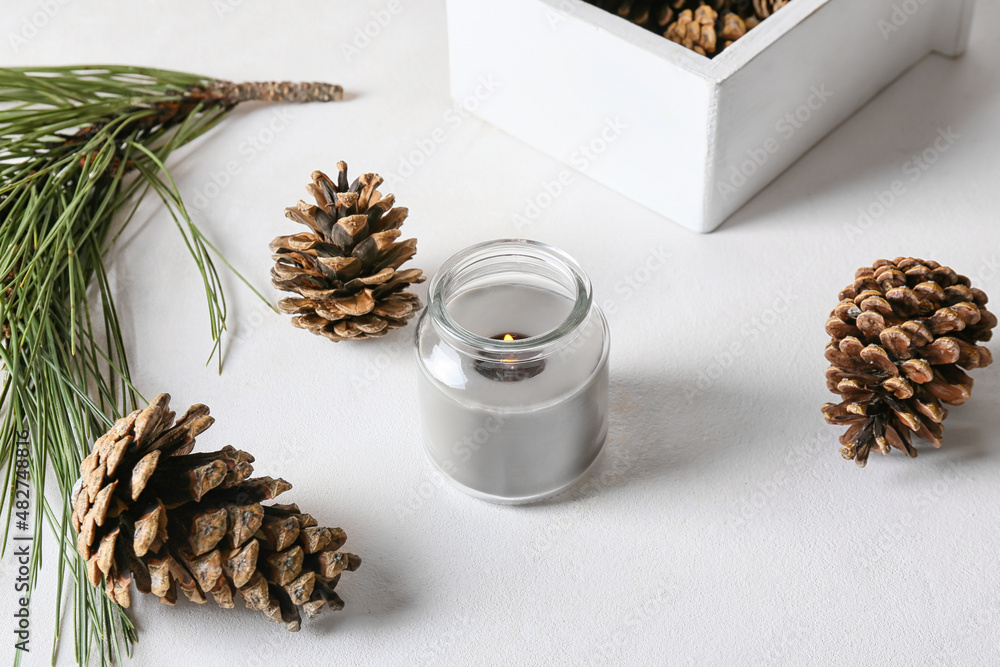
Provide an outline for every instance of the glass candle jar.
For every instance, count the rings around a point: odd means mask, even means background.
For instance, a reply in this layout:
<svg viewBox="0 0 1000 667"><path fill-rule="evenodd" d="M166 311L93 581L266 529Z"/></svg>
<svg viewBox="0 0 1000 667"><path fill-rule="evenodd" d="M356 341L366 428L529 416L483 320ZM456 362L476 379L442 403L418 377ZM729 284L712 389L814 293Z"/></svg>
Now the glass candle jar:
<svg viewBox="0 0 1000 667"><path fill-rule="evenodd" d="M473 246L449 258L429 285L429 303L416 328L416 346L419 368L419 396L424 444L431 460L443 474L465 492L488 501L512 504L538 501L566 490L588 470L603 448L607 432L609 334L605 318L592 298L590 281L576 261L551 245L525 240L499 240Z"/></svg>

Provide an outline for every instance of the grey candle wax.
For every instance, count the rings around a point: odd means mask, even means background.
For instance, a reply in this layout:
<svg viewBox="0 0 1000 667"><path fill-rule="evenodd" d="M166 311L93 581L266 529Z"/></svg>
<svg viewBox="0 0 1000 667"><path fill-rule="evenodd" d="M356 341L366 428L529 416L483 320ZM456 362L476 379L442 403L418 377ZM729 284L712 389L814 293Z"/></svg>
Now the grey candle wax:
<svg viewBox="0 0 1000 667"><path fill-rule="evenodd" d="M559 492L580 477L599 455L607 432L608 342L606 323L600 311L589 302L589 283L565 280L565 276L534 264L534 260L553 261L548 246L509 247L513 242L503 242L505 252L526 251L530 261L512 261L507 257L473 273L479 278L447 294L432 294L432 300L439 298L436 323L433 307L418 326L419 388L423 437L427 452L436 466L466 492L497 502L531 502ZM480 372L485 359L492 365L510 365L510 372L500 375ZM461 332L469 346L449 335L449 329ZM519 340L502 341L503 332L517 332ZM555 260L573 261L555 251Z"/></svg>

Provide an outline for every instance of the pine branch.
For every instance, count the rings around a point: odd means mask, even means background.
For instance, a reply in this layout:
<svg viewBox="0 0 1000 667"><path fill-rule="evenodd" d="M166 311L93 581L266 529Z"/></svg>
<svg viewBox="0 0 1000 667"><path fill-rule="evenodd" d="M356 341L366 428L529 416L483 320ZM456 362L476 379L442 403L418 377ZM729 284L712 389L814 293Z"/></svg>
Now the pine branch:
<svg viewBox="0 0 1000 667"><path fill-rule="evenodd" d="M73 587L73 633L76 662L88 665L94 655L103 665L129 654L138 636L124 611L87 582L84 566L75 551L66 502L50 503L43 494L46 474L54 478L61 497L67 499L91 444L113 420L133 409L141 397L132 383L119 317L108 282L105 256L147 192L154 192L170 212L203 280L213 341L212 355L222 362L221 342L228 312L214 260L219 254L190 217L166 165L172 152L210 130L235 106L245 101L296 102L342 100L341 87L317 83L234 83L181 72L118 66L0 69L0 359L6 372L1 393L0 464L3 468L7 518L3 542L5 552L15 507L12 478L18 431L30 430L30 472L35 510L36 555L41 553L41 519L47 522L60 541L58 569L59 602L65 580ZM58 627L52 653L55 664L60 636ZM37 558L30 569L32 583L38 575Z"/></svg>

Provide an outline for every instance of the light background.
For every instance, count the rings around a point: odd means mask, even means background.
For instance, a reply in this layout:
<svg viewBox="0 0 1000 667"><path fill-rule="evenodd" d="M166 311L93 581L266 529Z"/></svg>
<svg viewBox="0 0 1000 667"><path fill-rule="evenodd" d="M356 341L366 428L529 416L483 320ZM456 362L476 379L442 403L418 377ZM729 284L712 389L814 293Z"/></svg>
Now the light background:
<svg viewBox="0 0 1000 667"><path fill-rule="evenodd" d="M473 117L455 123L447 86L446 20L443 0L399 0L400 11L356 54L343 50L388 2L139 1L100 2L6 2L0 24L0 62L12 65L116 62L196 71L222 78L324 80L343 84L350 98L342 104L245 108L172 162L173 173L197 221L231 261L271 298L268 241L297 229L281 212L302 196L310 172L346 159L354 172L379 171L411 215L404 231L421 239L414 264L431 274L450 254L476 241L518 235L553 243L573 254L590 273L599 302L612 305L612 422L607 458L594 479L559 502L519 509L487 505L439 485L420 448L410 328L371 344L335 344L294 329L225 274L232 309L223 375L203 366L211 346L198 273L161 205L149 202L112 255L112 269L137 385L148 396L168 390L177 408L204 401L218 421L200 440L202 450L232 444L256 454L258 473L285 477L296 487L286 495L325 524L343 526L364 565L337 588L348 605L290 636L255 612L138 601L133 610L141 638L133 665L686 664L985 664L998 660L1000 512L1000 382L996 367L975 372L976 392L947 422L945 447L914 459L875 456L863 472L838 457L837 429L823 425L825 318L856 268L880 257L907 255L937 259L1000 296L1000 39L1000 4L980 2L968 55L958 60L928 57L833 133L714 234L697 237L578 174L527 226L516 221L564 167ZM46 583L33 600L32 650L26 665L47 663L55 589ZM959 137L916 182L903 169L948 127ZM855 222L898 179L906 190L865 230ZM52 16L23 44L9 40L48 5ZM435 135L433 152L410 174L400 164ZM210 185L232 160L241 171L221 188ZM72 638L68 633L59 664L71 662Z"/></svg>

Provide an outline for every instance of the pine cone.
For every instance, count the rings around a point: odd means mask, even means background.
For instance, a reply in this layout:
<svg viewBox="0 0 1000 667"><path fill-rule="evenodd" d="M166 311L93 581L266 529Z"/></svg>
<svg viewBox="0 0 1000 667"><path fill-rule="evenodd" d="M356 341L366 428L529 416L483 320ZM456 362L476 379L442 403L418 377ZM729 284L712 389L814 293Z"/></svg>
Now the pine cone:
<svg viewBox="0 0 1000 667"><path fill-rule="evenodd" d="M717 55L764 20L791 0L584 0L590 4L617 15L708 57ZM716 35L721 38L721 46L716 40Z"/></svg>
<svg viewBox="0 0 1000 667"><path fill-rule="evenodd" d="M614 0L603 3L594 3L609 11L616 13L623 18L650 30L661 32L669 25L679 11L686 6L695 4L690 0Z"/></svg>
<svg viewBox="0 0 1000 667"><path fill-rule="evenodd" d="M787 4L791 0L753 0L753 5L756 16L761 20L765 19Z"/></svg>
<svg viewBox="0 0 1000 667"><path fill-rule="evenodd" d="M724 41L723 48L727 48L738 39L745 35L748 30L747 26L744 20L736 14L730 12L724 15L722 19L722 29L720 35Z"/></svg>
<svg viewBox="0 0 1000 667"><path fill-rule="evenodd" d="M935 262L903 257L879 261L856 272L856 280L839 294L840 302L827 322L825 331L833 337L826 349L826 359L832 363L826 374L828 388L845 399L839 404L827 403L822 410L827 423L850 426L841 438L841 455L863 467L873 449L886 455L893 446L914 457L918 454L911 443L911 432L939 447L947 410L940 404L959 405L969 399L974 381L963 371L987 366L993 361L988 349L975 343L990 340L998 318L986 309L987 294L972 286L969 279Z"/></svg>
<svg viewBox="0 0 1000 667"><path fill-rule="evenodd" d="M276 263L271 273L273 286L280 290L294 292L301 296L281 299L277 305L282 312L295 315L291 324L335 341L378 337L404 325L422 306L417 296L404 290L412 284L423 282L422 270L417 269L397 270L416 253L416 239L397 241L401 234L399 229L409 213L406 208L393 208L394 195L383 197L376 188L384 181L378 174L366 173L348 185L346 162L338 162L339 175L336 183L320 171L314 171L307 189L316 201L316 206L299 201L297 206L286 209L286 216L309 227L311 231L275 238L270 245Z"/></svg>
<svg viewBox="0 0 1000 667"><path fill-rule="evenodd" d="M712 7L702 4L693 12L689 9L683 10L678 16L677 20L669 26L664 35L665 37L702 55L714 54L716 50L717 39L715 25L719 15Z"/></svg>
<svg viewBox="0 0 1000 667"><path fill-rule="evenodd" d="M228 446L217 452L191 454L197 436L214 423L205 405L194 405L175 423L167 394L159 394L149 406L117 421L110 431L95 442L91 453L82 463L72 499L77 546L93 586L104 584L107 596L124 607L130 606L130 582L142 593L154 593L162 603L175 604L178 586L191 601L204 603L209 592L221 607L232 608L238 591L247 607L263 611L274 622L283 622L289 631L299 630L300 611L312 620L326 604L337 611L344 604L334 591L342 570L355 570L361 563L357 556L337 551L347 539L342 529L318 527L316 521L293 505L261 505L292 487L282 479L251 478L253 456Z"/></svg>

